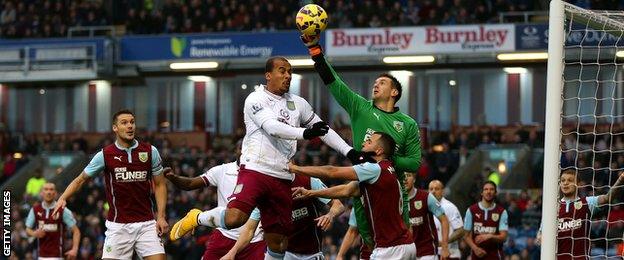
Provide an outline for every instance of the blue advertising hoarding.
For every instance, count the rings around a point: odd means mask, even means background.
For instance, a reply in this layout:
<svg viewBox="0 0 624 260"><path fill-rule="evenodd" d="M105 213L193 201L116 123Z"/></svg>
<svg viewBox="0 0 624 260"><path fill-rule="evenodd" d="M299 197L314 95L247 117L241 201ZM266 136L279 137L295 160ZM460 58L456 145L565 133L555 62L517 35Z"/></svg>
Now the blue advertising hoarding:
<svg viewBox="0 0 624 260"><path fill-rule="evenodd" d="M23 40L0 40L0 48L5 47L11 48L16 47L22 48L28 46L33 49L42 48L65 47L81 46L90 45L95 45L96 55L97 59L100 60L104 58L105 48L106 43L108 39L101 37L96 37L94 38L80 38L76 39L60 38L33 39ZM34 56L34 50L31 50L29 55Z"/></svg>
<svg viewBox="0 0 624 260"><path fill-rule="evenodd" d="M261 58L279 55L284 56L303 56L308 55L307 49L300 41L298 32L294 31L287 32L261 33L231 33L159 36L129 36L120 38L119 60L123 62L167 60L184 59L223 59L246 58Z"/></svg>
<svg viewBox="0 0 624 260"><path fill-rule="evenodd" d="M585 29L585 26L579 25L574 25L571 30L566 36L566 46L573 46L624 46L624 38L602 31L598 31L590 29ZM527 25L516 25L516 50L546 50L548 47L548 24L529 24Z"/></svg>

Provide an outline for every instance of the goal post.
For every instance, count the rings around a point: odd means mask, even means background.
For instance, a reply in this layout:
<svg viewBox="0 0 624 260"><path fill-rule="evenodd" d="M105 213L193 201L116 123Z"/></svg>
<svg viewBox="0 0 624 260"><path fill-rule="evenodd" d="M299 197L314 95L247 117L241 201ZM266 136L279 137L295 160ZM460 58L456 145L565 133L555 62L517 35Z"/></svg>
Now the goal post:
<svg viewBox="0 0 624 260"><path fill-rule="evenodd" d="M545 127L544 168L542 219L541 259L557 259L558 214L559 206L559 177L562 169L575 169L579 178L585 178L584 183L579 185L579 193L582 189L585 195L601 195L614 183L613 172L621 171L623 166L611 167L617 158L624 156L624 147L616 147L615 139L624 134L624 95L623 68L618 56L624 59L624 11L599 11L583 9L560 0L552 0L550 4ZM618 238L596 238L606 242L604 248L598 248L602 257L609 257L613 254L608 252L615 242L622 242L622 233ZM613 204L609 203L598 217L603 223ZM567 159L564 166L561 160L562 155L574 154L572 163ZM559 254L572 254L572 252L559 252ZM605 234L609 233L608 224Z"/></svg>
<svg viewBox="0 0 624 260"><path fill-rule="evenodd" d="M541 259L556 259L557 235L558 193L559 194L558 182L560 167L559 163L561 154L560 147L561 134L560 130L562 122L561 118L563 82L565 31L564 33L565 19L564 3L560 0L552 0L550 4L549 21L549 32L547 72L547 82L546 99L544 165L542 213L542 224Z"/></svg>

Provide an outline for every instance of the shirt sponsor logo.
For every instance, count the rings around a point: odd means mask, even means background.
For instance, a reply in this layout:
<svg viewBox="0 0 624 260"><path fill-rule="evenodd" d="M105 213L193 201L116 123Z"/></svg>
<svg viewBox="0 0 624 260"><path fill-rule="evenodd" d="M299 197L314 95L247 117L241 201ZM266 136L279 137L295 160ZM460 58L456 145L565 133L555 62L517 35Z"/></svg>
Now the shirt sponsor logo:
<svg viewBox="0 0 624 260"><path fill-rule="evenodd" d="M117 182L133 182L146 181L147 179L147 171L125 171L123 172L116 172L115 174L115 178Z"/></svg>
<svg viewBox="0 0 624 260"><path fill-rule="evenodd" d="M290 120L290 116L288 112L288 111L281 109L280 109L279 113L281 117L282 117L286 120Z"/></svg>
<svg viewBox="0 0 624 260"><path fill-rule="evenodd" d="M309 215L309 211L308 211L307 207L303 207L303 208L296 209L292 211L292 220L295 221L308 216Z"/></svg>
<svg viewBox="0 0 624 260"><path fill-rule="evenodd" d="M496 233L497 229L497 227L492 227L484 226L483 223L477 222L476 222L473 229L474 233L479 234L492 234Z"/></svg>
<svg viewBox="0 0 624 260"><path fill-rule="evenodd" d="M566 231L574 230L580 228L582 225L582 219L573 219L567 220L564 218L559 218L558 221L558 230L559 232Z"/></svg>
<svg viewBox="0 0 624 260"><path fill-rule="evenodd" d="M237 194L241 192L243 188L243 184L237 184L234 189L233 194Z"/></svg>
<svg viewBox="0 0 624 260"><path fill-rule="evenodd" d="M58 229L58 224L44 224L42 227L43 230L47 232L56 232Z"/></svg>
<svg viewBox="0 0 624 260"><path fill-rule="evenodd" d="M424 218L422 217L414 217L410 218L410 224L413 226L418 226L424 223Z"/></svg>

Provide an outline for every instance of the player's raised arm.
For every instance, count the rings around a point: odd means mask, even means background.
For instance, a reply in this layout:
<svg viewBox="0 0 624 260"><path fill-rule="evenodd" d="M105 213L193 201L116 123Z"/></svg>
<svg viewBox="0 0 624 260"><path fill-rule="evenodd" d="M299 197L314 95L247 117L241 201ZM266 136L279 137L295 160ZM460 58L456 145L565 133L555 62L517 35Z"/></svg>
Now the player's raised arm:
<svg viewBox="0 0 624 260"><path fill-rule="evenodd" d="M360 108L365 105L368 101L364 98L353 91L346 85L327 61L324 56L321 47L318 43L320 39L320 35L316 37L311 37L302 35L301 38L305 45L308 47L310 55L315 63L315 68L318 74L319 74L325 85L327 85L332 95L341 106L351 115L357 113Z"/></svg>
<svg viewBox="0 0 624 260"><path fill-rule="evenodd" d="M603 204L607 204L614 194L617 197L621 192L624 181L624 172L620 172L619 177L615 183L609 190L607 194L602 195L598 196L598 206L605 205Z"/></svg>

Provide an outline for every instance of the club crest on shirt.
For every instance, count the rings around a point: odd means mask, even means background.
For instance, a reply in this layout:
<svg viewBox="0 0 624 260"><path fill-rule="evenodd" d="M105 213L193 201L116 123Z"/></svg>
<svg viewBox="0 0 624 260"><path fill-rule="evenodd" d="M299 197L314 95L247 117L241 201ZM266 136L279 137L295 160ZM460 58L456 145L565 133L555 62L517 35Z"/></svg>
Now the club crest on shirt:
<svg viewBox="0 0 624 260"><path fill-rule="evenodd" d="M492 220L494 221L498 221L499 219L499 214L497 213L493 213L492 216Z"/></svg>
<svg viewBox="0 0 624 260"><path fill-rule="evenodd" d="M576 201L574 204L574 208L577 210L581 209L582 207L582 202L580 201Z"/></svg>
<svg viewBox="0 0 624 260"><path fill-rule="evenodd" d="M393 121L393 126L397 132L402 132L403 130L403 126L404 126L403 122L399 121Z"/></svg>
<svg viewBox="0 0 624 260"><path fill-rule="evenodd" d="M243 187L243 184L237 184L234 189L233 194L237 194L241 192Z"/></svg>
<svg viewBox="0 0 624 260"><path fill-rule="evenodd" d="M294 101L287 101L287 108L292 111L294 111L296 109Z"/></svg>
<svg viewBox="0 0 624 260"><path fill-rule="evenodd" d="M414 207L418 210L420 210L422 207L422 201L415 201L414 203Z"/></svg>
<svg viewBox="0 0 624 260"><path fill-rule="evenodd" d="M146 152L139 152L138 156L140 161L144 163L148 160L148 153Z"/></svg>

